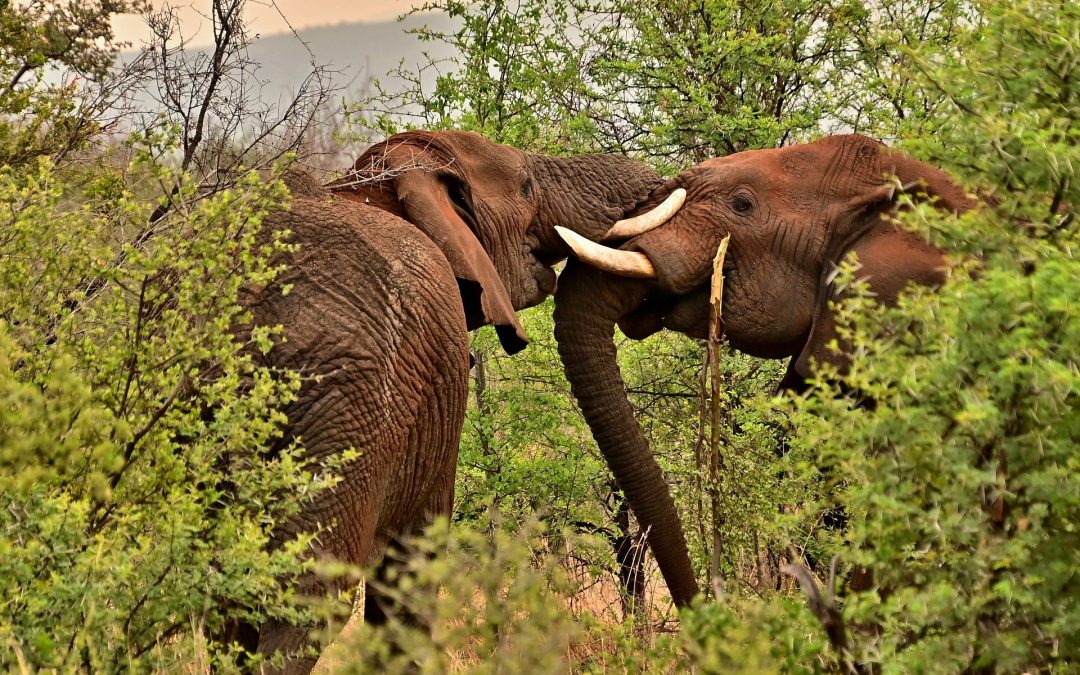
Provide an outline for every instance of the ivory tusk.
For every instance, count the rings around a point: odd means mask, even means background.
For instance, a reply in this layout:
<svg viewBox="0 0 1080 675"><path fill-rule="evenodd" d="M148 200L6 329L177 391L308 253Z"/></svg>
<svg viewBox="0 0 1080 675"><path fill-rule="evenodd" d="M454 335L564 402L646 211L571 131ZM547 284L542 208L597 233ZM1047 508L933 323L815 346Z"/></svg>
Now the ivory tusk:
<svg viewBox="0 0 1080 675"><path fill-rule="evenodd" d="M642 234L655 228L667 221L677 212L684 202L687 194L685 189L679 188L671 193L664 202L645 213L631 218L618 221L601 237L601 241L619 238L628 238Z"/></svg>
<svg viewBox="0 0 1080 675"><path fill-rule="evenodd" d="M640 278L655 278L656 274L652 264L643 253L613 249L591 241L569 229L559 226L555 226L556 231L570 247L581 260L594 267L620 276Z"/></svg>

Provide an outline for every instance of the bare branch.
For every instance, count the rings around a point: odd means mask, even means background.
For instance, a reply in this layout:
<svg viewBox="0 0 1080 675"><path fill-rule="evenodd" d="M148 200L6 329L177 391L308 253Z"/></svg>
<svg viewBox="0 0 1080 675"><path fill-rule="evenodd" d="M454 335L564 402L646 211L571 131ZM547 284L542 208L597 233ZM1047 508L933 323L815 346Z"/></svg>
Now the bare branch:
<svg viewBox="0 0 1080 675"><path fill-rule="evenodd" d="M842 666L847 672L860 674L866 671L861 665L850 660L851 647L842 614L835 604L833 595L838 557L834 555L830 564L830 578L823 594L820 586L807 566L797 564L786 564L781 567L781 572L796 579L807 598L809 608L822 625L831 644L840 656Z"/></svg>

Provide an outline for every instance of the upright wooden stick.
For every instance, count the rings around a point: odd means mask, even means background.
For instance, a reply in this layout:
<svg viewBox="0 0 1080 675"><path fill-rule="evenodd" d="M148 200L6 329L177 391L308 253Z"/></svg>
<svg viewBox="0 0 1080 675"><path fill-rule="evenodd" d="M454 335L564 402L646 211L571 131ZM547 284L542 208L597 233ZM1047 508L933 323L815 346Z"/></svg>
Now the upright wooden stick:
<svg viewBox="0 0 1080 675"><path fill-rule="evenodd" d="M711 500L713 520L712 533L713 542L710 569L710 579L719 580L720 560L723 544L720 528L720 481L721 469L720 440L720 372L719 357L721 341L723 336L722 307L724 278L722 270L730 239L729 234L721 242L713 262L713 273L711 279L709 337L707 347L711 384L710 385L711 405L710 410L711 436L710 440L711 456L710 468Z"/></svg>

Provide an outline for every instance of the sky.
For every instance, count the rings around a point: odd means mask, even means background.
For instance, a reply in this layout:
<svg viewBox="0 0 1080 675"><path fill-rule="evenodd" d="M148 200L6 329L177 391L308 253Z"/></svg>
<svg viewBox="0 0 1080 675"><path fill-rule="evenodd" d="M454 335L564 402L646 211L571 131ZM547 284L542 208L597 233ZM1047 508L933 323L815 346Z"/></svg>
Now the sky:
<svg viewBox="0 0 1080 675"><path fill-rule="evenodd" d="M408 11L412 6L422 4L420 0L247 0L245 13L250 30L261 35L269 35L288 31L290 25L297 30L315 26L331 25L346 22L377 22L388 21ZM189 47L206 46L210 41L210 22L208 18L211 0L152 0L155 8L170 5L176 8L180 16L185 37L190 38ZM117 39L139 45L148 35L141 17L137 15L125 15L114 18L113 24Z"/></svg>

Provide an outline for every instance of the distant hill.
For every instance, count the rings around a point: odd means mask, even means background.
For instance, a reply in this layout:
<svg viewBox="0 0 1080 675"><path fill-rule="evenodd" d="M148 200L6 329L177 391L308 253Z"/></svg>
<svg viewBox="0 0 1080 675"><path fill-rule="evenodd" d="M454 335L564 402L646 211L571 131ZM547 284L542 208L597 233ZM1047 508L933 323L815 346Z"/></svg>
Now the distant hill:
<svg viewBox="0 0 1080 675"><path fill-rule="evenodd" d="M330 67L333 85L343 88L341 95L352 101L364 93L365 84L372 79L379 79L387 90L396 89L396 78L387 74L401 62L414 71L422 64L427 62L424 52L437 59L452 55L452 50L440 43L421 43L417 37L406 32L426 24L437 30L450 31L454 24L444 13L430 13L410 16L401 22L391 21L373 23L357 22L304 29L297 32L261 36L252 43L247 55L260 66L255 75L265 83L259 97L266 103L281 103L290 98L311 71L313 62ZM135 95L145 109L155 107L144 95ZM425 86L434 86L434 73L426 73L423 78ZM121 62L134 57L134 51L121 54ZM194 51L208 51L203 47Z"/></svg>
<svg viewBox="0 0 1080 675"><path fill-rule="evenodd" d="M250 47L249 56L262 65L259 76L270 83L263 95L286 94L295 89L310 71L311 51L317 63L327 64L334 70L342 71L334 77L336 85L345 86L348 93L357 93L368 78L377 78L389 85L386 74L404 60L405 64L413 67L426 61L421 52L427 51L434 57L446 57L452 52L444 45L433 43L421 43L415 36L406 34L406 30L426 24L438 30L450 30L452 21L441 12L407 17L403 22L350 23L300 30L297 35L307 44L307 49L291 34L278 34L261 37Z"/></svg>

